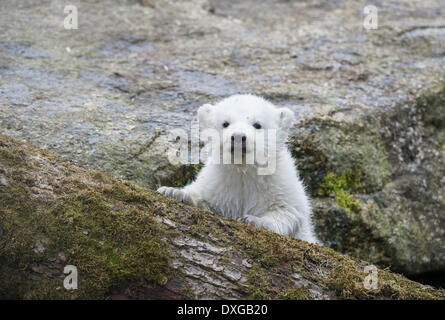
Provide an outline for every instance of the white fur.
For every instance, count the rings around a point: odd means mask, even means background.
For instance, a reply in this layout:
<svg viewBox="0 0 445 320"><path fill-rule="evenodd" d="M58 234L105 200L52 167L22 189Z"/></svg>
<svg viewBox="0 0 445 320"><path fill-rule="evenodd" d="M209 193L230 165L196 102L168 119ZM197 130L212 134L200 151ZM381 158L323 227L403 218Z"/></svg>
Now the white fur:
<svg viewBox="0 0 445 320"><path fill-rule="evenodd" d="M287 108L277 108L269 102L259 97L251 95L234 95L213 106L207 104L202 106L197 112L201 127L217 129L223 136L225 142L232 134L243 133L247 136L247 153L252 152L255 144L255 129L252 125L256 122L261 124L264 129L277 129L277 145L276 168L275 173L268 175L258 175L256 164L213 164L210 157L193 183L181 189L166 187L159 188L158 192L167 196L189 204L216 212L225 217L246 222L258 228L264 228L280 234L297 238L313 243L318 243L311 220L311 207L303 185L299 178L292 158L285 143L287 136L287 129L294 123L294 113ZM226 129L221 126L224 121L231 123Z"/></svg>

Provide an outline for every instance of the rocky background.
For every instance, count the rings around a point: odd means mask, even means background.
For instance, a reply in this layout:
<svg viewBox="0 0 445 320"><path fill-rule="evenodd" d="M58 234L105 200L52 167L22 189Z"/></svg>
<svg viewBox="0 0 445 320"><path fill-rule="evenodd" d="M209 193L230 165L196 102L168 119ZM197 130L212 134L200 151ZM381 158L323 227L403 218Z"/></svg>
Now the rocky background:
<svg viewBox="0 0 445 320"><path fill-rule="evenodd" d="M200 166L172 166L167 160L165 151L172 143L165 136L172 128L188 128L197 108L202 104L216 101L230 94L250 92L262 95L278 105L293 108L298 119L289 142L290 149L312 196L318 235L326 246L438 287L445 287L445 8L443 0L373 1L378 10L378 29L369 31L363 28L365 1L338 1L244 0L210 1L206 0L22 1L4 0L0 11L0 133L44 148L84 166L131 181L144 188L154 189L161 184L180 186L190 181ZM64 30L65 5L74 5L78 7L79 30Z"/></svg>

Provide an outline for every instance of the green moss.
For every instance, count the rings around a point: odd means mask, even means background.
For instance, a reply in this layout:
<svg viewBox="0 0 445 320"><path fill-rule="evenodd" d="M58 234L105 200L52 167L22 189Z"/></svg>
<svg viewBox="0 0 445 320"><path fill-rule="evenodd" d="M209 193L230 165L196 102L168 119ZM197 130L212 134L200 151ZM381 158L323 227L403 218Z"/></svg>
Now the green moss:
<svg viewBox="0 0 445 320"><path fill-rule="evenodd" d="M20 154L21 150L2 152L1 165L10 167L5 173L9 185L2 187L0 194L0 270L13 270L6 273L1 272L0 280L3 284L0 293L0 297L30 298L34 299L47 298L69 299L74 298L105 298L112 287L128 282L144 280L164 286L171 273L169 261L170 251L169 245L161 239L168 234L154 219L147 207L152 201L149 193L131 185L113 181L109 184L103 185L108 179L98 173L83 172L79 170L73 175L68 167L58 166L57 173L64 177L61 186L52 185L59 193L55 202L51 196L46 200L38 187L39 197L29 193L29 188L35 186L40 178L34 173L36 169L29 159L17 168L17 161L12 154ZM68 264L77 265L79 276L79 289L72 292L63 289L62 283L63 267ZM28 278L33 266L46 271L34 275L36 281ZM101 181L101 184L87 184L83 182L89 176ZM37 243L40 239L45 251L38 253L34 252ZM1 143L8 143L10 149L16 147L5 138ZM59 261L58 256L62 252L66 261ZM53 272L59 275L58 280L52 277ZM67 169L68 176L59 171ZM48 170L43 167L38 170Z"/></svg>
<svg viewBox="0 0 445 320"><path fill-rule="evenodd" d="M108 177L104 174L99 171L95 170L91 170L91 177L95 180L103 183L109 181Z"/></svg>
<svg viewBox="0 0 445 320"><path fill-rule="evenodd" d="M423 122L428 126L429 125L433 126L437 129L441 129L445 128L445 83L441 83L437 87L433 89L429 92L418 99L416 108L420 110L422 117Z"/></svg>
<svg viewBox="0 0 445 320"><path fill-rule="evenodd" d="M434 296L427 288L422 286L399 275L391 273L386 270L378 270L377 275L378 284L376 289L366 289L364 285L364 280L370 274L364 272L364 268L367 264L362 264L363 267L358 269L357 265L346 259L342 259L332 273L328 281L328 284L339 298L344 299L378 299L383 296L395 299L441 299L437 296Z"/></svg>
<svg viewBox="0 0 445 320"><path fill-rule="evenodd" d="M192 299L196 299L195 293L194 292L190 287L186 286L183 291L183 298L186 300Z"/></svg>
<svg viewBox="0 0 445 320"><path fill-rule="evenodd" d="M108 288L120 282L145 278L160 284L164 284L167 278L169 249L167 244L160 239L162 233L153 218L142 211L132 208L128 208L123 204L117 205L114 210L100 190L85 192L63 200L55 205L53 210L49 211L45 220L48 224L47 234L53 238L59 239L54 244L54 249L67 246L71 247L71 257L74 265L82 265L86 263L95 265L94 271L103 270L103 278L107 278ZM76 248L90 248L83 251ZM127 194L132 194L130 190L126 190ZM88 272L94 272L89 267ZM126 201L127 197L119 200Z"/></svg>
<svg viewBox="0 0 445 320"><path fill-rule="evenodd" d="M249 297L261 299L270 298L282 299L289 298L301 299L310 298L307 288L297 288L286 278L280 278L287 286L286 290L277 291L270 276L274 274L278 274L281 269L292 269L311 283L315 283L327 292L331 292L336 297L340 299L378 299L382 297L389 297L399 299L423 299L432 297L439 298L440 296L432 294L431 290L386 270L378 270L379 286L377 290L367 290L363 284L367 274L363 270L368 263L350 258L339 254L331 249L318 247L305 242L277 235L248 227L249 228L236 228L236 238L242 247L241 251L247 253L250 259L258 262L262 256L267 261L274 261L273 264L260 264L252 268L249 274Z"/></svg>
<svg viewBox="0 0 445 320"><path fill-rule="evenodd" d="M149 197L147 197L147 192L145 192L141 189L137 187L130 185L126 185L122 183L114 183L113 185L105 187L103 190L104 194L113 199L119 200L128 203L134 203L148 205L152 203Z"/></svg>
<svg viewBox="0 0 445 320"><path fill-rule="evenodd" d="M296 136L289 139L289 148L294 159L296 167L298 168L306 185L309 187L309 191L313 194L315 193L324 176L328 166L328 158L325 154L320 145L313 135L306 135L302 137Z"/></svg>
<svg viewBox="0 0 445 320"><path fill-rule="evenodd" d="M354 212L359 212L361 209L361 204L359 200L354 198L348 193L342 190L340 190L336 192L335 200L339 207L343 208L347 213Z"/></svg>
<svg viewBox="0 0 445 320"><path fill-rule="evenodd" d="M0 208L0 229L1 233L0 246L2 253L1 258L7 262L17 264L21 267L25 267L33 262L34 256L30 250L34 246L35 238L31 230L27 228L29 224L25 222L29 219L29 212L26 212L26 208L24 208L23 214L9 208Z"/></svg>
<svg viewBox="0 0 445 320"><path fill-rule="evenodd" d="M270 284L270 280L266 272L261 268L257 267L253 267L248 274L247 281L248 279L248 295L249 299L256 300L264 300L269 299L273 296L273 292Z"/></svg>
<svg viewBox="0 0 445 320"><path fill-rule="evenodd" d="M11 153L7 148L1 147L0 146L0 161L5 164L8 165L13 166L22 164L22 159L19 155Z"/></svg>
<svg viewBox="0 0 445 320"><path fill-rule="evenodd" d="M80 284L74 295L78 298L103 298L112 287L124 282L146 279L160 285L164 285L168 279L169 269L169 246L159 238L162 234L153 218L141 211L119 207L120 211L115 211L98 192L89 191L72 197L63 198L52 206L48 211L37 210L29 223L25 223L21 211L2 215L2 224L10 233L2 255L9 263L14 262L27 268L31 262L45 261L48 257L55 257L61 249L67 257L66 264L71 264L78 267ZM41 233L47 240L46 254L36 261L36 256L31 250L35 241L31 226L41 229ZM35 298L50 298L43 292L32 292L28 290L27 294ZM47 283L38 287L52 288L56 292L51 285L52 281L48 279Z"/></svg>
<svg viewBox="0 0 445 320"><path fill-rule="evenodd" d="M326 176L324 180L324 185L321 186L319 190L319 195L327 195L327 194L337 190L343 190L351 192L357 191L360 187L360 172L356 169L351 169L340 175L338 175L330 171Z"/></svg>
<svg viewBox="0 0 445 320"><path fill-rule="evenodd" d="M10 268L4 266L8 262L0 260L0 266L3 266L0 269L0 284L1 282L0 291L0 299L13 299L15 300L22 299L25 294L29 291L30 287L27 280L25 275L21 273L17 273L14 269ZM24 286L24 283L28 284Z"/></svg>
<svg viewBox="0 0 445 320"><path fill-rule="evenodd" d="M167 176L160 181L162 185L170 186L175 187L182 187L193 182L193 181L198 173L202 168L204 164L198 164L196 165L188 165L172 166L172 173Z"/></svg>
<svg viewBox="0 0 445 320"><path fill-rule="evenodd" d="M307 300L311 299L311 296L307 288L293 288L292 289L288 289L283 292L279 293L276 298L280 300Z"/></svg>
<svg viewBox="0 0 445 320"><path fill-rule="evenodd" d="M360 188L360 176L357 170L348 170L348 171L340 175L330 172L324 177L324 183L320 187L317 193L320 196L330 196L334 195L337 205L342 208L348 213L353 212L359 212L361 209L361 205L359 200L353 197L350 193Z"/></svg>

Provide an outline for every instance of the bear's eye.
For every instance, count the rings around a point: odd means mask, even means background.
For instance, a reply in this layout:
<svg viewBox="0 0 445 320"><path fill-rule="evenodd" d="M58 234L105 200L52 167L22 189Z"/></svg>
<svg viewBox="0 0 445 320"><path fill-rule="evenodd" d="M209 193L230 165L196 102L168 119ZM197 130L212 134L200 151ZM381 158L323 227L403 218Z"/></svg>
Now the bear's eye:
<svg viewBox="0 0 445 320"><path fill-rule="evenodd" d="M256 123L253 124L253 127L256 129L261 129L262 128L261 124L260 124L256 122Z"/></svg>
<svg viewBox="0 0 445 320"><path fill-rule="evenodd" d="M222 124L223 128L227 128L229 126L229 122L226 121Z"/></svg>

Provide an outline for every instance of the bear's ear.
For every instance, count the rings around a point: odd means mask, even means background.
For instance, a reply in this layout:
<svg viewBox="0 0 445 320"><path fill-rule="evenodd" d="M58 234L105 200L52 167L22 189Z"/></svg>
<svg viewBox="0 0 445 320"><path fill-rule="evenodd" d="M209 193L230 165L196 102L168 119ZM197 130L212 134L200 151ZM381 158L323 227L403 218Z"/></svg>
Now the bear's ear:
<svg viewBox="0 0 445 320"><path fill-rule="evenodd" d="M276 111L278 111L279 117L279 123L281 128L286 129L290 128L294 123L295 121L295 116L293 111L292 111L288 108L280 108Z"/></svg>
<svg viewBox="0 0 445 320"><path fill-rule="evenodd" d="M208 128L211 127L210 119L210 115L212 111L213 107L211 104L205 104L198 108L198 120L200 124L200 126L204 128Z"/></svg>

